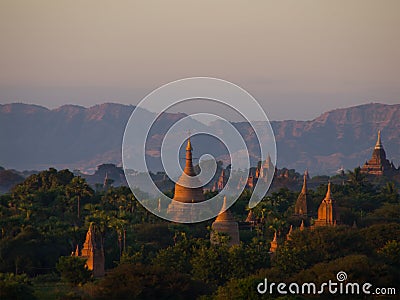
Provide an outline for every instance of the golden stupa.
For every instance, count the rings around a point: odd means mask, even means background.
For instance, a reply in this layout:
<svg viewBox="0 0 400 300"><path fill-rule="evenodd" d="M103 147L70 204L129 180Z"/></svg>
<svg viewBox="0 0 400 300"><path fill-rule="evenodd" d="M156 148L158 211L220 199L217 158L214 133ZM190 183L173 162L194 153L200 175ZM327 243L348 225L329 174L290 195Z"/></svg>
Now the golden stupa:
<svg viewBox="0 0 400 300"><path fill-rule="evenodd" d="M196 174L193 167L192 158L192 149L190 138L189 138L187 143L186 152L186 162L185 167L183 173L178 180L175 185L175 190L173 200L168 207L167 212L170 216L174 217L175 220L186 220L188 216L195 217L193 214L197 212L192 208L186 206L182 203L195 203L205 201L203 192L203 188L200 186L200 182L195 178ZM194 185L199 186L194 188L186 187L190 185Z"/></svg>
<svg viewBox="0 0 400 300"><path fill-rule="evenodd" d="M224 199L220 214L218 215L216 219L212 224L212 231L210 235L210 240L212 244L219 244L220 242L219 237L214 233L221 233L226 234L229 238L228 246L238 245L240 243L239 234L239 229L238 222L235 221L231 212L228 208L227 210L226 196Z"/></svg>

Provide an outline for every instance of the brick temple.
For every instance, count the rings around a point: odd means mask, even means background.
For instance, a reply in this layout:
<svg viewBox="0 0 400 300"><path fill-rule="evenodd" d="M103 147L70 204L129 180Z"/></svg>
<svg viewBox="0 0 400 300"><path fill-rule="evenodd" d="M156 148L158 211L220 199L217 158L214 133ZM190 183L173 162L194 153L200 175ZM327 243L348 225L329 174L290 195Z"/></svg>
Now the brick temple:
<svg viewBox="0 0 400 300"><path fill-rule="evenodd" d="M400 174L400 170L395 167L393 163L386 158L386 154L381 141L381 131L378 131L378 136L376 144L373 151L371 159L364 164L361 169L361 172L365 174L380 176L384 175L387 176L392 176L398 174Z"/></svg>
<svg viewBox="0 0 400 300"><path fill-rule="evenodd" d="M239 236L239 227L238 222L235 221L231 212L229 209L227 209L226 197L224 197L223 204L220 212L216 219L212 224L212 231L210 235L210 240L212 244L219 244L220 242L218 238L218 233L225 234L229 238L228 245L230 246L239 245L240 241Z"/></svg>
<svg viewBox="0 0 400 300"><path fill-rule="evenodd" d="M198 180L194 178L196 175L193 165L192 158L192 152L193 148L189 137L187 144L186 151L186 162L185 167L183 173L176 183L175 186L175 190L173 200L169 205L167 210L167 214L174 217L175 220L185 219L185 216L191 215L196 212L184 205L184 203L196 203L200 202L205 201L203 190ZM187 186L194 184L200 187L192 188ZM194 218L196 216L191 216Z"/></svg>

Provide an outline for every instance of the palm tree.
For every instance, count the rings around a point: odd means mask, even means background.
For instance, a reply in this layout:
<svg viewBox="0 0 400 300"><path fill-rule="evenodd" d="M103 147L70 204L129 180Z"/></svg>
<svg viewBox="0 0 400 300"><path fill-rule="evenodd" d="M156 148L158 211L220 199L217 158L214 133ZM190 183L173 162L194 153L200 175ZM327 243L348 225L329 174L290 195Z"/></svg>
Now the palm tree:
<svg viewBox="0 0 400 300"><path fill-rule="evenodd" d="M81 198L88 197L92 197L94 193L90 186L86 183L86 181L79 176L77 176L72 179L70 183L66 186L66 194L69 199L77 198L77 216L79 220L80 218L80 206Z"/></svg>
<svg viewBox="0 0 400 300"><path fill-rule="evenodd" d="M358 167L353 170L355 171L348 171L348 180L351 184L355 186L360 187L364 185L366 181L366 175L362 173L361 174L361 169L362 168Z"/></svg>

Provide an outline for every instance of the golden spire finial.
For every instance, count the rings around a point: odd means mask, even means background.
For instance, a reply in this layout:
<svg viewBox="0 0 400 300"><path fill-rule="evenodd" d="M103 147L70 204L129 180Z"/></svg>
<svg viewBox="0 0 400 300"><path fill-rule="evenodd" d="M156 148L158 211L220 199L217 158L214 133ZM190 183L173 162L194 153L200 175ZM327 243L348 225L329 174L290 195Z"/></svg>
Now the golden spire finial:
<svg viewBox="0 0 400 300"><path fill-rule="evenodd" d="M271 159L270 154L268 151L267 157L265 161L265 166L267 166L268 167L271 162Z"/></svg>
<svg viewBox="0 0 400 300"><path fill-rule="evenodd" d="M227 209L227 202L226 204L227 200L225 195L223 199L223 204L221 209L221 213L225 212Z"/></svg>
<svg viewBox="0 0 400 300"><path fill-rule="evenodd" d="M228 208L226 196L224 196L223 200L223 204L221 208L220 212L217 217L216 220L216 222L227 221L233 221L233 217L231 213L227 208Z"/></svg>
<svg viewBox="0 0 400 300"><path fill-rule="evenodd" d="M158 202L158 207L157 208L158 212L161 212L161 200L159 197Z"/></svg>
<svg viewBox="0 0 400 300"><path fill-rule="evenodd" d="M186 151L192 151L193 150L191 144L190 138L189 136L187 144Z"/></svg>
<svg viewBox="0 0 400 300"><path fill-rule="evenodd" d="M331 183L329 179L328 183L327 194L326 192L325 200L332 200L331 195Z"/></svg>
<svg viewBox="0 0 400 300"><path fill-rule="evenodd" d="M185 173L190 176L194 176L196 175L194 171L192 160L192 151L193 149L191 145L190 138L190 134L189 136L186 149L186 163L185 167L184 172Z"/></svg>
<svg viewBox="0 0 400 300"><path fill-rule="evenodd" d="M74 251L72 256L79 256L79 246L77 243L75 253Z"/></svg>
<svg viewBox="0 0 400 300"><path fill-rule="evenodd" d="M291 235L293 230L293 226L291 224L289 230L289 231L286 237L286 238L288 241L291 240Z"/></svg>
<svg viewBox="0 0 400 300"><path fill-rule="evenodd" d="M275 229L274 236L274 237L270 244L270 248L269 250L271 254L275 253L278 247L277 238L277 233Z"/></svg>
<svg viewBox="0 0 400 300"><path fill-rule="evenodd" d="M308 170L306 169L304 173L303 180L302 194L303 193L307 193L307 182Z"/></svg>
<svg viewBox="0 0 400 300"><path fill-rule="evenodd" d="M190 151L193 150L191 146L190 138L191 134L191 132L192 131L188 130L188 140L187 144L186 151Z"/></svg>
<svg viewBox="0 0 400 300"><path fill-rule="evenodd" d="M305 228L304 220L302 220L300 227L300 231L303 231Z"/></svg>
<svg viewBox="0 0 400 300"><path fill-rule="evenodd" d="M375 147L375 149L382 149L381 136L381 130L378 130L378 134L377 141Z"/></svg>

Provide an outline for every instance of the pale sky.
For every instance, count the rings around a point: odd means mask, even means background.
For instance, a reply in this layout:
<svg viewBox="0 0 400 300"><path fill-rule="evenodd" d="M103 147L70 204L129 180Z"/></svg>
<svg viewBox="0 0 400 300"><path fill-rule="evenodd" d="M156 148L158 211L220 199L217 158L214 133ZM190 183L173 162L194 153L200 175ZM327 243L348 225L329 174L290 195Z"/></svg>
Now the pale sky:
<svg viewBox="0 0 400 300"><path fill-rule="evenodd" d="M145 95L161 85L182 78L196 76L208 76L221 78L236 83L256 97L272 120L291 119L312 119L327 110L371 102L400 103L400 1L394 0L375 1L361 0L270 1L196 0L122 1L0 0L0 103L21 102L39 104L51 108L70 103L86 106L107 102L135 104Z"/></svg>

